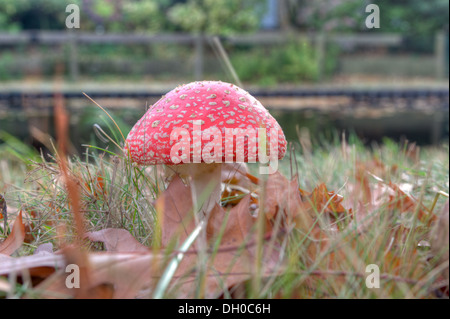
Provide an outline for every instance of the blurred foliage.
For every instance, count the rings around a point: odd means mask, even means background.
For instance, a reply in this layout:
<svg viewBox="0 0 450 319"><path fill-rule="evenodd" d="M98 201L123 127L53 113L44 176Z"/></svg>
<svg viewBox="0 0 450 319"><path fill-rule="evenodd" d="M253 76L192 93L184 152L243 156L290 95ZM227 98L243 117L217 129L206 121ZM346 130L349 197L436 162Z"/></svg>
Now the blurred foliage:
<svg viewBox="0 0 450 319"><path fill-rule="evenodd" d="M303 0L288 2L290 5L291 22L297 27L303 29L315 31L347 31L355 29L358 20L362 26L365 20L362 16L365 6L364 1L358 0Z"/></svg>
<svg viewBox="0 0 450 319"><path fill-rule="evenodd" d="M140 0L130 1L118 0L114 1L92 0L0 0L0 30L11 31L38 29L60 30L65 28L65 20L68 15L65 11L67 4L77 4L80 8L81 28L85 31L114 32L144 31L148 32L180 30L190 32L202 32L222 35L237 32L246 32L256 30L265 8L265 0L190 0L186 1L170 0Z"/></svg>
<svg viewBox="0 0 450 319"><path fill-rule="evenodd" d="M432 0L424 1L416 0L398 1L385 2L381 6L383 12L386 11L386 14L380 14L380 22L384 32L399 32L405 34L422 36L425 35L433 35L438 30L448 27L449 19L449 0Z"/></svg>
<svg viewBox="0 0 450 319"><path fill-rule="evenodd" d="M247 49L240 52L234 52L231 57L231 61L243 81L256 82L262 85L272 85L282 82L298 83L316 81L319 77L319 63L315 48L307 41L292 40L288 44L274 47L256 48Z"/></svg>
<svg viewBox="0 0 450 319"><path fill-rule="evenodd" d="M67 4L75 4L80 7L82 30L93 30L100 25L107 31L167 31L180 30L192 32L202 32L216 34L226 34L256 30L263 15L267 8L265 0L139 0L132 1L114 0L0 0L0 29L6 31L17 31L25 29L65 29L66 9ZM354 31L361 32L368 31L364 24L366 15L365 7L374 1L368 0L286 0L288 16L291 24L302 30L329 31ZM391 0L378 3L380 10L381 28L369 32L399 32L406 35L430 35L448 26L449 16L449 0Z"/></svg>
<svg viewBox="0 0 450 319"><path fill-rule="evenodd" d="M448 27L449 15L449 0L430 0L426 1L418 0L392 0L375 3L374 1L368 0L301 0L299 1L289 1L292 22L298 27L312 30L335 31L355 31L362 32L367 31L388 32L398 32L407 35L407 34L424 35L429 34L433 35L436 31ZM368 30L365 26L365 17L369 14L365 12L366 5L376 3L380 7L380 29Z"/></svg>
<svg viewBox="0 0 450 319"><path fill-rule="evenodd" d="M401 33L405 39L405 49L411 49L420 52L431 52L433 48L434 34L440 30L448 30L449 16L449 0L394 0L379 2L368 0L301 0L297 1L289 1L290 22L296 27L304 30L334 32L364 32ZM365 25L365 19L369 13L365 12L366 5L376 3L380 10L380 29L367 29Z"/></svg>
<svg viewBox="0 0 450 319"><path fill-rule="evenodd" d="M166 17L165 12L168 7L172 5L172 1L168 0L151 0L129 1L117 1L114 3L110 3L103 1L88 1L93 4L87 5L84 0L82 5L83 9L86 13L82 21L83 27L91 30L113 32L157 32L163 30L169 31L172 29L169 22Z"/></svg>
<svg viewBox="0 0 450 319"><path fill-rule="evenodd" d="M40 156L39 152L30 145L25 143L25 142L3 130L0 130L0 154L2 159L6 159L10 157L17 159L23 162L29 163L32 161L39 161Z"/></svg>
<svg viewBox="0 0 450 319"><path fill-rule="evenodd" d="M200 33L223 35L253 31L257 29L261 17L265 8L265 0L249 0L245 1L237 0L189 0L184 3L179 3L172 7L168 12L169 19L180 27L184 31Z"/></svg>
<svg viewBox="0 0 450 319"><path fill-rule="evenodd" d="M8 80L15 77L20 76L18 77L22 76L20 70L14 69L14 63L15 55L11 53L8 52L0 54L0 80Z"/></svg>
<svg viewBox="0 0 450 319"><path fill-rule="evenodd" d="M165 29L170 29L170 23L166 18L165 12L169 6L173 5L174 0L144 0L130 1L78 0L0 0L0 30L13 32L15 31L36 29L59 30L65 29L65 20L69 13L65 11L68 4L77 4L80 8L80 20L81 28L85 31L101 31L116 32L145 31L150 32Z"/></svg>

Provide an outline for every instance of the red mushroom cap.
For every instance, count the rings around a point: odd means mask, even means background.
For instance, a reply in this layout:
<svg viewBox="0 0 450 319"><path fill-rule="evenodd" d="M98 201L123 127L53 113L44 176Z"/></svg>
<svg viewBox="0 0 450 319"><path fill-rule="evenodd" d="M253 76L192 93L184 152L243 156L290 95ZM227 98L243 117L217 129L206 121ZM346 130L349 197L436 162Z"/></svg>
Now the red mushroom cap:
<svg viewBox="0 0 450 319"><path fill-rule="evenodd" d="M253 130L258 133L258 128L266 128L266 143L267 155L269 155L271 139L274 131L277 144L273 149L277 152L277 159L283 158L286 151L286 141L283 131L277 122L257 99L244 90L235 85L218 81L200 81L179 86L168 93L155 103L134 126L127 137L125 150L130 152L131 159L139 164L167 164L171 165L189 162L195 162L194 150L204 150L205 146L213 140L220 143L221 152L215 162L230 162L241 161L236 156L236 150L243 151L243 162L259 161L257 149L259 140L249 135L240 140L227 134L233 129ZM189 133L188 143L184 146L190 149L190 158L171 154L172 147L178 143L178 138ZM201 124L201 130L203 137L195 140L194 132L194 124ZM226 155L229 149L233 150L232 161ZM215 138L219 131L221 135L220 141ZM210 133L208 137L204 137L205 133ZM170 138L175 129L176 133ZM232 148L225 147L231 144ZM200 160L204 162L203 155ZM251 156L256 153L256 157Z"/></svg>

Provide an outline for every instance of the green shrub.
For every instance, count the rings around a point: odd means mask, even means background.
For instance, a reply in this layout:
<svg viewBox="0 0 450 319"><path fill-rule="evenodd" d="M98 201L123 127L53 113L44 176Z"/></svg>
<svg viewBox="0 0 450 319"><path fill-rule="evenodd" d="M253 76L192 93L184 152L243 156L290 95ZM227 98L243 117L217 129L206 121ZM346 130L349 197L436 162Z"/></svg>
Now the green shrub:
<svg viewBox="0 0 450 319"><path fill-rule="evenodd" d="M5 52L7 53L0 54L0 80L5 80L16 79L17 75L18 71L14 67L14 63L15 57L13 53ZM21 74L18 75L19 79L21 75ZM21 72L19 71L19 73L23 73Z"/></svg>
<svg viewBox="0 0 450 319"><path fill-rule="evenodd" d="M250 0L246 1L236 0L190 0L174 5L168 11L168 19L183 31L194 32L218 35L225 35L230 34L256 31L259 25L260 19L265 8L264 2L260 0Z"/></svg>
<svg viewBox="0 0 450 319"><path fill-rule="evenodd" d="M231 61L242 81L256 82L262 85L272 85L281 82L291 82L296 83L317 81L319 78L319 63L316 51L308 41L292 41L285 45L271 48L256 48L234 53L231 56Z"/></svg>

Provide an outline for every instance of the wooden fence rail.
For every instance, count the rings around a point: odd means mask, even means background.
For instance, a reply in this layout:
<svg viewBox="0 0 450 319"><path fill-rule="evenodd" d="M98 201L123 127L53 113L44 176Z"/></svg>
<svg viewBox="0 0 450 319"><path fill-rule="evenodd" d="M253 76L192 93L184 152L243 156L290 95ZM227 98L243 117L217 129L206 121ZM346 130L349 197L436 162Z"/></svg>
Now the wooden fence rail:
<svg viewBox="0 0 450 319"><path fill-rule="evenodd" d="M0 45L11 45L35 43L52 44L61 44L70 42L74 39L81 44L105 43L116 44L149 44L164 43L187 44L194 44L199 35L184 33L150 34L134 33L106 33L102 34L73 31L24 31L17 33L0 33ZM294 38L308 38L313 39L318 36L318 33L278 32L261 32L253 34L235 35L220 38L232 44L275 44L285 43ZM400 45L403 37L399 34L334 34L326 36L330 41L342 45L349 45L353 46L360 45L369 46L392 45Z"/></svg>

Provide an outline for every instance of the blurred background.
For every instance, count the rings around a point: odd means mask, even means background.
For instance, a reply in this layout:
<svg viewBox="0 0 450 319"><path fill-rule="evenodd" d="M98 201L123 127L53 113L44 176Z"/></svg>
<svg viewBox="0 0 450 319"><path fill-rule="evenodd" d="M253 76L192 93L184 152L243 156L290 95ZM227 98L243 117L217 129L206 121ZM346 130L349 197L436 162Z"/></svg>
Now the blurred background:
<svg viewBox="0 0 450 319"><path fill-rule="evenodd" d="M289 140L294 141L302 134L308 134L313 139L333 139L355 134L368 144L388 138L395 140L408 140L427 145L448 141L449 131L449 39L448 34L449 0L402 0L380 1L347 0L17 0L0 0L0 143L8 143L16 139L38 147L51 147L49 140L54 136L53 109L55 92L62 92L70 115L71 135L74 151L80 151L82 144L102 142L95 133L100 127L109 133L113 130L104 113L81 93L86 93L111 113L125 134L144 113L147 107L177 85L196 80L220 80L238 84L258 98L280 122ZM365 11L372 2L379 7L379 22L374 15L367 24L367 18L376 11ZM79 15L79 28L71 28L77 21L77 11ZM377 22L380 28L369 28Z"/></svg>

